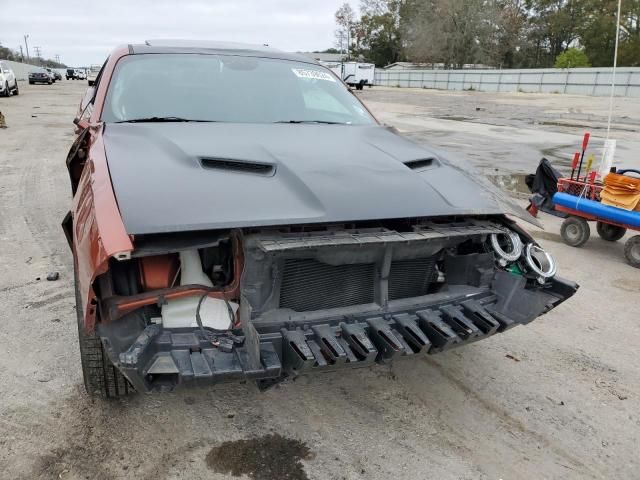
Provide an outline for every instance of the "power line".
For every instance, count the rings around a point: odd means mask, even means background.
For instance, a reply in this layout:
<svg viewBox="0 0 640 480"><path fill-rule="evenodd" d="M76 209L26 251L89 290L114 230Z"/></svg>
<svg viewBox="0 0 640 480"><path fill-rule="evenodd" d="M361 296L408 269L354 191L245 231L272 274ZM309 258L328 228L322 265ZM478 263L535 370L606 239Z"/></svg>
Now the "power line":
<svg viewBox="0 0 640 480"><path fill-rule="evenodd" d="M41 58L41 47L37 46L35 46L33 47L36 53L36 56L37 58Z"/></svg>

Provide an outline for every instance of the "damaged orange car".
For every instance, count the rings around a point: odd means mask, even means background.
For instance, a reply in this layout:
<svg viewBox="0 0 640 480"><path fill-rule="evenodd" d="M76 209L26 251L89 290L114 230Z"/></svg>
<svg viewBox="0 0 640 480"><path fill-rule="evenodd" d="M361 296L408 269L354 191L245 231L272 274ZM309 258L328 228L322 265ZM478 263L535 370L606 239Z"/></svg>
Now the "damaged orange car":
<svg viewBox="0 0 640 480"><path fill-rule="evenodd" d="M443 154L413 143L378 122L354 94L331 71L305 57L264 47L232 44L150 41L114 49L82 101L75 123L79 134L67 158L74 203L63 223L74 259L79 339L85 385L89 393L111 398L135 391L164 391L183 384L204 384L252 379L262 388L299 375L367 366L399 357L433 354L473 342L534 320L576 293L577 284L557 277L555 260L513 220L535 221L529 214L473 175L449 162Z"/></svg>

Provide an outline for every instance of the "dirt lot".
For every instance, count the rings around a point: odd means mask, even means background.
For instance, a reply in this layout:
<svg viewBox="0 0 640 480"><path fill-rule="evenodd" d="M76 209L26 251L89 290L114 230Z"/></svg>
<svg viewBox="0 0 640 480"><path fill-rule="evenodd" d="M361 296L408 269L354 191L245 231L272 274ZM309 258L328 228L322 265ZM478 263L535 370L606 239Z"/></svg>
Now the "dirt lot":
<svg viewBox="0 0 640 480"><path fill-rule="evenodd" d="M544 217L545 229L532 232L558 258L561 274L582 284L574 299L530 325L457 350L416 361L397 361L393 366L310 377L260 394L252 384L237 384L158 395L142 395L113 403L88 399L83 392L77 345L70 256L59 224L71 200L63 161L73 137L71 121L85 83L67 81L50 86L21 86L21 96L0 100L9 128L0 131L0 255L4 274L0 278L0 478L110 479L115 478L223 479L245 474L258 479L591 479L630 479L640 477L640 387L639 346L640 272L624 264L621 242L609 245L595 236L583 249L573 249L560 242L558 220ZM607 100L553 95L504 95L372 89L364 91L363 98L383 120L397 125L418 141L427 141L469 155L480 168L508 173L532 170L543 150L576 143L583 128L542 125L542 121L601 125ZM640 110L638 103L627 102L618 110L629 117L616 124L614 135L627 152L638 153ZM445 116L474 116L473 122L435 118ZM45 281L48 271L60 271L59 281Z"/></svg>

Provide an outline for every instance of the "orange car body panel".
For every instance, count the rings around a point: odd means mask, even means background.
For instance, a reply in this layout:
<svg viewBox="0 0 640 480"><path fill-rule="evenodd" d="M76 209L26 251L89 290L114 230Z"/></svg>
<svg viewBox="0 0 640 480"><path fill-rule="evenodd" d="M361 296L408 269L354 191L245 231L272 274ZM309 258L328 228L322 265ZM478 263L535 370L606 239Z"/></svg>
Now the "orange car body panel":
<svg viewBox="0 0 640 480"><path fill-rule="evenodd" d="M102 108L103 100L108 82L101 82L97 94L88 134L87 157L74 198L72 210L73 226L73 240L78 286L83 305L85 329L90 332L95 327L96 313L96 299L93 283L97 276L107 271L109 258L121 254L129 254L133 249L133 244L125 229L118 207L110 178L102 135L102 126L95 119L99 118L98 105ZM118 60L127 53L127 48L120 48L113 53L106 65L103 74L104 80L109 79Z"/></svg>

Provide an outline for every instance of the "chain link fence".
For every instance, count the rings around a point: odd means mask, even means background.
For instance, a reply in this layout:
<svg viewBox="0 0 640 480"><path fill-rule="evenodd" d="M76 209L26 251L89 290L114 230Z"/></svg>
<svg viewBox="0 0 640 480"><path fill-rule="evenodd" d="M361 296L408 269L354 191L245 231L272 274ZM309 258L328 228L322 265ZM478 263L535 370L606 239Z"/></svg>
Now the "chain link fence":
<svg viewBox="0 0 640 480"><path fill-rule="evenodd" d="M577 69L533 69L511 70L429 70L375 69L375 85L397 87L408 87L447 90L460 90L496 92L556 93L595 96L609 96L611 89L612 73L611 68L581 68ZM617 69L616 78L615 95L623 97L640 97L640 67L622 67Z"/></svg>

